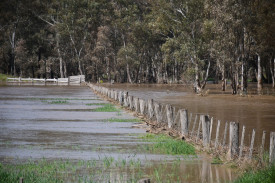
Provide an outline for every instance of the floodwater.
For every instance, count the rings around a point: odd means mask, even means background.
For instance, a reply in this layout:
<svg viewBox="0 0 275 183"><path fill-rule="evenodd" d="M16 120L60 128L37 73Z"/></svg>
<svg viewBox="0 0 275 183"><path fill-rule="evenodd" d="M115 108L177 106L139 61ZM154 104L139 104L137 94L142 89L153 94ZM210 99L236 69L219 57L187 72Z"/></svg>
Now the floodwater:
<svg viewBox="0 0 275 183"><path fill-rule="evenodd" d="M179 181L194 182L226 182L234 180L236 176L232 170L222 165L211 164L211 160L204 155L191 157L154 154L149 152L145 152L138 148L147 143L139 139L140 135L145 134L145 129L133 128L134 122L106 122L110 118L133 119L134 117L124 111L116 112L95 112L91 110L100 106L90 104L107 103L96 96L89 88L81 86L0 86L0 163L13 163L24 162L28 160L36 160L45 159L49 161L61 159L68 159L74 161L82 160L86 161L91 160L99 160L108 157L129 160L133 159L141 161L145 175L149 176L154 174L157 170L161 170L165 166L167 171L163 174L175 174ZM175 166L175 162L179 162L178 167L176 172L171 172ZM114 174L111 182L117 182ZM169 99L168 95L163 98L164 101ZM131 177L133 172L129 172L129 177ZM137 90L136 93L143 93ZM149 97L154 95L153 92Z"/></svg>
<svg viewBox="0 0 275 183"><path fill-rule="evenodd" d="M254 147L260 147L263 130L267 131L265 146L268 149L270 132L275 132L275 91L269 86L264 87L264 95L256 95L256 90L255 85L249 85L249 89L248 96L243 97L239 95L233 96L229 87L224 93L220 91L220 85L208 84L205 90L208 90L208 94L204 96L198 96L192 92L191 88L181 85L171 84L173 85L165 84L150 84L152 85L144 84L112 84L114 85L106 84L107 87L121 89L129 91L129 94L135 96L146 99L153 99L162 104L170 104L178 108L185 108L192 114L191 128L194 119L194 114L205 114L214 118L214 121L212 138L215 139L217 120L221 120L220 138L223 135L225 122L235 121L240 123L240 134L243 125L246 125L245 145L249 146L251 138L252 130L255 129L256 133Z"/></svg>

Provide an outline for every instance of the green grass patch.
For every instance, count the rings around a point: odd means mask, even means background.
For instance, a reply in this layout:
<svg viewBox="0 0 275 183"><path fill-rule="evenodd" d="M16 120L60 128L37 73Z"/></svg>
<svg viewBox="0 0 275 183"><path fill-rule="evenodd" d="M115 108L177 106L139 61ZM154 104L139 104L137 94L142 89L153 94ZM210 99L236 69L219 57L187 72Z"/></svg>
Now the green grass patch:
<svg viewBox="0 0 275 183"><path fill-rule="evenodd" d="M91 106L98 106L103 105L103 106L107 104L105 103L88 103L84 105Z"/></svg>
<svg viewBox="0 0 275 183"><path fill-rule="evenodd" d="M211 164L223 164L223 161L218 157L214 157L212 160Z"/></svg>
<svg viewBox="0 0 275 183"><path fill-rule="evenodd" d="M115 108L115 106L111 104L106 104L101 107L95 108L97 109L92 109L93 112L118 112L119 110L120 109Z"/></svg>
<svg viewBox="0 0 275 183"><path fill-rule="evenodd" d="M142 139L149 142L154 142L151 144L147 144L145 149L151 152L164 154L179 155L195 155L195 148L191 145L185 142L185 141L174 139L171 137L164 135L147 134L143 136L141 136L141 140Z"/></svg>
<svg viewBox="0 0 275 183"><path fill-rule="evenodd" d="M142 122L140 120L136 118L134 119L128 119L114 118L109 118L111 119L106 119L105 122Z"/></svg>
<svg viewBox="0 0 275 183"><path fill-rule="evenodd" d="M49 101L46 103L51 104L68 104L70 103L66 100L58 100L56 101Z"/></svg>
<svg viewBox="0 0 275 183"><path fill-rule="evenodd" d="M8 79L6 78L12 77L12 76L4 74L1 74L0 72L0 81L6 81Z"/></svg>
<svg viewBox="0 0 275 183"><path fill-rule="evenodd" d="M244 173L241 177L237 179L234 183L274 183L275 179L275 164L273 164L273 165L267 168L257 171L251 171Z"/></svg>

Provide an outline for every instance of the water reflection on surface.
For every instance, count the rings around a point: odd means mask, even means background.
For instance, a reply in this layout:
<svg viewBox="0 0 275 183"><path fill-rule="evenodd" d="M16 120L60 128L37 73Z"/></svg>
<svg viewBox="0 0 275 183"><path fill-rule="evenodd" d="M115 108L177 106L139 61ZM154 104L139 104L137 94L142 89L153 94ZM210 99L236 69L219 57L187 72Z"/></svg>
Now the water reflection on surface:
<svg viewBox="0 0 275 183"><path fill-rule="evenodd" d="M87 87L58 86L60 87L46 86L32 87L2 86L0 89L0 162L4 163L19 162L23 162L30 159L37 160L44 158L49 161L60 159L68 159L73 161L86 160L84 161L95 160L100 162L107 157L111 157L116 161L124 160L128 162L135 161L140 161L141 165L140 169L127 165L125 169L118 169L114 163L109 170L103 173L113 182L124 181L128 180L132 177L137 177L138 173L142 172L144 177L151 177L155 182L169 180L184 182L224 182L233 180L236 176L234 172L222 165L213 165L210 160L203 155L196 157L186 156L160 155L142 151L141 147L147 143L140 140L139 135L145 134L145 130L131 127L135 123L127 122L106 122L106 119L113 118L132 119L132 116L124 112L90 112L96 107L85 104L96 103L107 103L94 95ZM67 103L61 104L52 104L51 101L57 101L63 99L67 99ZM103 169L103 166L96 169Z"/></svg>

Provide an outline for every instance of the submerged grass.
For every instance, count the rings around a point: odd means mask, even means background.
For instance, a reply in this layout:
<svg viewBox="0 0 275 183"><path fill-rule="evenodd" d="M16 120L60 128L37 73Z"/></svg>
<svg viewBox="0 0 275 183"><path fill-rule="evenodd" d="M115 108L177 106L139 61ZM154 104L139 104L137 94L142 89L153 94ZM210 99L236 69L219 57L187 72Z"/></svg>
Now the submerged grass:
<svg viewBox="0 0 275 183"><path fill-rule="evenodd" d="M49 101L46 103L51 104L68 104L70 103L66 100L57 100L55 101Z"/></svg>
<svg viewBox="0 0 275 183"><path fill-rule="evenodd" d="M261 170L255 171L249 171L244 174L233 183L236 183L270 183L274 183L275 181L275 164L273 164L273 165Z"/></svg>
<svg viewBox="0 0 275 183"><path fill-rule="evenodd" d="M137 118L133 119L128 119L114 118L109 118L111 119L106 119L105 122L140 122L140 119L135 119Z"/></svg>
<svg viewBox="0 0 275 183"><path fill-rule="evenodd" d="M94 109L91 110L94 112L117 112L120 110L118 109L113 105L111 104L106 104L101 107Z"/></svg>
<svg viewBox="0 0 275 183"><path fill-rule="evenodd" d="M195 155L195 148L191 145L185 142L185 141L173 139L174 138L164 135L147 134L143 136L141 136L141 140L142 139L149 142L154 142L151 144L147 144L145 148L147 150L151 152L159 153L163 154L180 155Z"/></svg>
<svg viewBox="0 0 275 183"><path fill-rule="evenodd" d="M103 106L107 104L105 103L88 103L84 105L91 106L98 106L99 104L99 106L103 105Z"/></svg>

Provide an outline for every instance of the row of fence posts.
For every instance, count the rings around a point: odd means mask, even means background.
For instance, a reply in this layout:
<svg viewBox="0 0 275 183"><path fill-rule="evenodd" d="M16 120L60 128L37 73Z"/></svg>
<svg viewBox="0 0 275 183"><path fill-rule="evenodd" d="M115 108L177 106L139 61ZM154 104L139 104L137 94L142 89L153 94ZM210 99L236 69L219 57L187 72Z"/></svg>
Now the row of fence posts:
<svg viewBox="0 0 275 183"><path fill-rule="evenodd" d="M90 84L90 86L95 92L105 96L116 101L121 105L137 113L147 117L150 121L155 121L159 124L167 126L169 129L173 129L180 133L184 138L188 138L198 143L202 143L203 148L216 150L221 149L227 152L227 158L231 160L234 159L252 159L255 137L255 131L253 128L251 139L250 146L245 148L244 144L245 132L246 129L244 125L242 128L241 138L239 138L239 123L235 122L225 123L223 134L221 138L219 136L220 132L221 120L217 121L215 138L213 142L211 137L214 120L207 115L195 114L192 125L192 113L188 114L188 109L180 109L176 111L176 108L168 104L164 105L157 102L152 99L145 100L134 96L129 95L127 91L120 91ZM269 162L274 164L275 160L275 132L271 132L270 135ZM265 142L266 133L264 130L262 136L262 141L259 152L259 155L263 158ZM244 149L248 149L248 153L244 154ZM226 144L227 136L229 136L228 142L230 143ZM227 133L229 129L229 134Z"/></svg>

